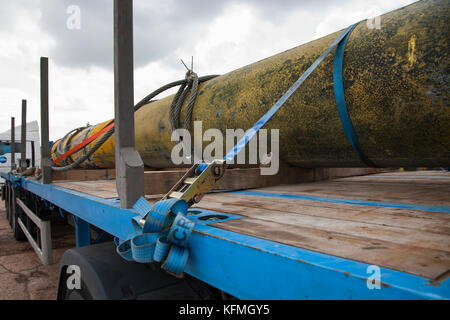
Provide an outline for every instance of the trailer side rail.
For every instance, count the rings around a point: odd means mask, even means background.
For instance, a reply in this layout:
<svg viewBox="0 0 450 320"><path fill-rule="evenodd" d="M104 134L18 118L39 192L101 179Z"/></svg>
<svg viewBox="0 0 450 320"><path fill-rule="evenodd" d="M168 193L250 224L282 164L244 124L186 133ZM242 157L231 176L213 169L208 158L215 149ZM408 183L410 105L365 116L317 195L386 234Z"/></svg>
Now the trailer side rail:
<svg viewBox="0 0 450 320"><path fill-rule="evenodd" d="M44 265L47 265L53 263L52 247L51 232L51 221L45 221L36 216L34 212L25 205L22 200L17 198L16 203L21 207L23 211L39 229L38 236L39 239L36 241L27 228L19 216L18 219L18 223L36 253Z"/></svg>

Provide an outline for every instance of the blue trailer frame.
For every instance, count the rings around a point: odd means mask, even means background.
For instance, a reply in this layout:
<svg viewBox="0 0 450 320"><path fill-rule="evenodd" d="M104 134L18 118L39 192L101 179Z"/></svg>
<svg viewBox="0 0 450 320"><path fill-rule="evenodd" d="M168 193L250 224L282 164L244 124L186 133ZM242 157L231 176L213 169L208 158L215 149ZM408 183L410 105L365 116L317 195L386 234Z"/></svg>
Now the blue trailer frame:
<svg viewBox="0 0 450 320"><path fill-rule="evenodd" d="M214 221L203 221L200 217L213 214L223 214L196 208L188 210L192 213L189 217L196 223L189 242L190 257L184 272L240 299L450 299L450 278L436 283L422 277L386 268L381 268L381 289L367 289L367 279L372 275L368 271L368 264L270 241L214 227ZM93 225L120 239L126 239L137 233L131 221L137 214L134 210L121 208L118 199L105 199L30 179L2 173L3 178L14 185L63 209L76 217L76 234L77 246L90 245L90 233L89 226ZM239 219L239 216L225 214L228 219Z"/></svg>

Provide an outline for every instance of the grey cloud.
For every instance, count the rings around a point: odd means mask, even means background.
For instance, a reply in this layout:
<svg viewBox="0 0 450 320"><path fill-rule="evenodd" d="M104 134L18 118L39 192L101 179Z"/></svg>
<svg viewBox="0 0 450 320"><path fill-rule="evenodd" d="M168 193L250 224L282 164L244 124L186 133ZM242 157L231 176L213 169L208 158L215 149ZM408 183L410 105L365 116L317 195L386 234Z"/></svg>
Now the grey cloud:
<svg viewBox="0 0 450 320"><path fill-rule="evenodd" d="M44 30L56 40L56 44L51 52L52 58L57 64L73 67L100 66L111 69L113 65L113 1L109 0L87 1L75 1L66 0L43 2L41 23ZM201 33L208 21L220 13L225 2L181 1L176 2L166 1L158 3L168 7L164 12L157 12L153 7L152 2L134 1L134 44L135 66L139 67L153 61L159 60L169 53L188 42L195 35ZM66 22L69 16L66 12L69 5L78 5L81 12L81 29L70 29L66 27Z"/></svg>
<svg viewBox="0 0 450 320"><path fill-rule="evenodd" d="M17 18L21 10L35 11L39 11L39 1L15 0L1 0L0 19L0 27L3 31L7 31L13 33L18 26L17 23Z"/></svg>
<svg viewBox="0 0 450 320"><path fill-rule="evenodd" d="M163 60L169 60L179 64L177 59L171 57L176 49L184 46L195 39L199 38L213 19L222 13L224 7L236 2L245 2L251 5L262 18L275 21L282 19L295 8L311 9L315 5L316 1L309 0L305 1L287 0L282 1L264 0L247 0L241 1L233 0L211 1L199 0L145 1L134 1L134 45L135 67L143 66L151 62ZM52 0L41 2L42 12L41 24L45 31L55 39L56 43L51 52L51 57L56 64L72 67L100 66L109 69L113 68L113 0L84 1L80 0ZM69 30L66 26L66 22L69 16L66 12L69 5L78 5L81 11L81 28Z"/></svg>
<svg viewBox="0 0 450 320"><path fill-rule="evenodd" d="M41 1L41 8L42 13L41 20L41 25L44 31L52 36L56 42L50 53L51 59L56 63L60 65L72 67L101 66L109 68L112 67L112 10L111 1L107 1L103 0L99 1ZM80 7L81 29L69 29L66 24L70 15L67 12L67 8L71 5L76 5Z"/></svg>

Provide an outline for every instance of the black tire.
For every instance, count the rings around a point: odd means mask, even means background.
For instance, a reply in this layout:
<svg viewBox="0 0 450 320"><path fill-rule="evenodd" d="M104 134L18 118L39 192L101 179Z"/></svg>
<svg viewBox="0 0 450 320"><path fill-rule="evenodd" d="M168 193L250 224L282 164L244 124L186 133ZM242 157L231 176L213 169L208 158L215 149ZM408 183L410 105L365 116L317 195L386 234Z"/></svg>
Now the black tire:
<svg viewBox="0 0 450 320"><path fill-rule="evenodd" d="M153 300L158 299L163 300L172 299L183 300L216 299L207 285L196 279L186 275L185 279L179 279L172 276L163 270L156 264L144 264L127 261L117 254L115 244L111 241L93 245L70 249L66 251L61 259L57 295L57 300L131 300L148 299ZM67 283L71 274L67 274L68 266L78 266L80 270L80 289L69 289Z"/></svg>
<svg viewBox="0 0 450 320"><path fill-rule="evenodd" d="M62 300L93 300L92 295L89 290L88 286L82 281L81 282L81 288L79 289L65 289L62 296Z"/></svg>

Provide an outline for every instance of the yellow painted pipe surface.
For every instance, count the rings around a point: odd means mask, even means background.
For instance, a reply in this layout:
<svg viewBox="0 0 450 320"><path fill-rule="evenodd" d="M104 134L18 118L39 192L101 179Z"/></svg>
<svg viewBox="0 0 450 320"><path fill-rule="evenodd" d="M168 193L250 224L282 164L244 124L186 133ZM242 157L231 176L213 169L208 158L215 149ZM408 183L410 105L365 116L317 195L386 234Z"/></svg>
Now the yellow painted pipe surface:
<svg viewBox="0 0 450 320"><path fill-rule="evenodd" d="M450 165L450 109L448 101L449 85L449 39L450 3L442 1L421 1L381 16L379 29L362 21L351 34L345 49L343 72L345 97L350 116L362 150L375 164L384 167L433 167ZM343 30L310 42L223 75L200 85L193 113L193 120L202 120L204 131L209 128L218 128L224 133L226 128L240 128L247 130L265 113L332 42ZM343 130L334 99L333 82L334 51L319 66L266 125L267 129L280 129L280 158L293 165L307 167L353 167L364 166L352 148ZM173 95L146 105L135 113L136 148L147 166L161 168L174 166L170 159L171 151L176 142L171 141L171 129L169 123L169 109ZM112 136L84 165L107 168L114 167L114 140ZM73 138L72 146L100 130L108 123L104 122L83 131ZM185 103L180 118L184 119ZM74 160L83 153L72 155Z"/></svg>

